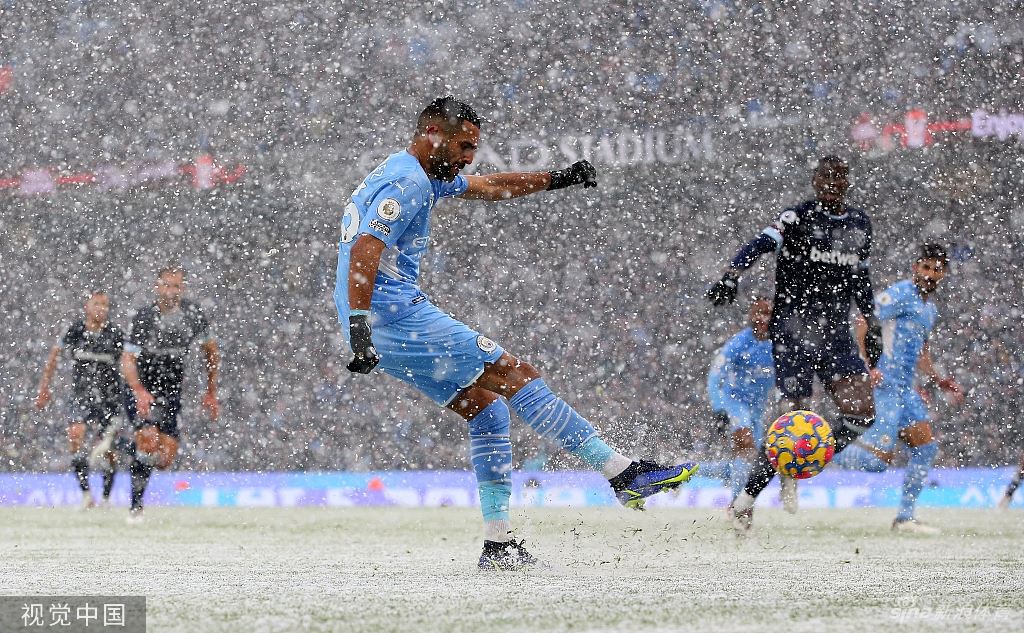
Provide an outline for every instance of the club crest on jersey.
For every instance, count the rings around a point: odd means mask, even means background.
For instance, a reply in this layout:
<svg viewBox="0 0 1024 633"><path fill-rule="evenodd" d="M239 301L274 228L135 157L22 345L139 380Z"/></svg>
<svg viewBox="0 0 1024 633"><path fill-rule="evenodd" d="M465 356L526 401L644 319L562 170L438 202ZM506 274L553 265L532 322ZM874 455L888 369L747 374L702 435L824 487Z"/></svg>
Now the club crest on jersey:
<svg viewBox="0 0 1024 633"><path fill-rule="evenodd" d="M796 212L792 210L785 210L779 217L779 222L783 224L794 224L798 222L798 216Z"/></svg>
<svg viewBox="0 0 1024 633"><path fill-rule="evenodd" d="M785 210L778 218L772 226L782 234L786 231L787 226L798 224L799 220L797 213L792 210Z"/></svg>
<svg viewBox="0 0 1024 633"><path fill-rule="evenodd" d="M401 212L401 206L399 202L392 198L386 198L377 206L377 214L384 220L389 222L398 219Z"/></svg>
<svg viewBox="0 0 1024 633"><path fill-rule="evenodd" d="M497 344L489 338L481 335L477 337L476 343L481 350L486 353L491 353L497 348Z"/></svg>

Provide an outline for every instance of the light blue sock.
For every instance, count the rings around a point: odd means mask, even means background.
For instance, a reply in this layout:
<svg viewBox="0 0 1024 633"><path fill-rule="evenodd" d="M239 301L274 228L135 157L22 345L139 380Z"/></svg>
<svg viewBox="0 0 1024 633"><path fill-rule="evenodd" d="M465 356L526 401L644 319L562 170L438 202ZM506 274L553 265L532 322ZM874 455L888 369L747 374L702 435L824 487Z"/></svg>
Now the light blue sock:
<svg viewBox="0 0 1024 633"><path fill-rule="evenodd" d="M600 471L616 452L598 436L594 435L588 439L577 449L573 452L592 468L596 470Z"/></svg>
<svg viewBox="0 0 1024 633"><path fill-rule="evenodd" d="M504 401L499 398L468 421L470 440L470 456L479 487L481 510L485 523L485 532L489 530L488 524L494 522L504 522L506 533L509 516L509 501L511 494L511 474L512 452L509 434L510 422L510 412Z"/></svg>
<svg viewBox="0 0 1024 633"><path fill-rule="evenodd" d="M910 457L906 468L900 505L896 520L901 521L914 519L914 512L917 500L923 488L928 473L938 453L938 444L934 442L915 447L907 447Z"/></svg>
<svg viewBox="0 0 1024 633"><path fill-rule="evenodd" d="M564 449L576 455L596 470L602 470L617 453L602 440L593 426L569 405L555 395L541 378L537 378L520 389L508 402L512 409L532 428L542 437L556 443ZM625 466L630 463L626 459Z"/></svg>
<svg viewBox="0 0 1024 633"><path fill-rule="evenodd" d="M752 467L752 460L747 458L737 456L732 459L730 466L729 482L732 495L732 498L735 498L748 481Z"/></svg>

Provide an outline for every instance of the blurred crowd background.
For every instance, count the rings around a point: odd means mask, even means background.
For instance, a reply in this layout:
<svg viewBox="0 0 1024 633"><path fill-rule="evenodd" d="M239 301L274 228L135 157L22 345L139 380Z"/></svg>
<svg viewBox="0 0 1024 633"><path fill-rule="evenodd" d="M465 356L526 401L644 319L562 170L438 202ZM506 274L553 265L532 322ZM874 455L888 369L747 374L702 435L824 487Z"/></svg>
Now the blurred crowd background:
<svg viewBox="0 0 1024 633"><path fill-rule="evenodd" d="M52 2L39 6L0 0L0 185L0 289L0 471L65 470L68 462L61 401L40 413L31 407L46 354L96 287L111 291L115 320L127 328L132 310L151 301L156 270L172 262L189 269L189 294L206 309L222 349L221 420L209 422L197 405L205 381L195 352L186 389L181 468L207 470L465 468L465 423L392 378L351 376L331 297L341 209L366 170L407 143L416 114L433 97L450 93L474 103L486 121L479 171L512 166L521 147L558 147L563 138L651 138L666 131L691 142L645 160L622 160L593 146L601 187L549 193L507 203L447 202L438 207L421 285L436 303L542 369L550 383L624 451L653 458L717 456L726 443L711 421L703 385L714 351L743 325L746 299L771 288L771 261L746 275L738 305L713 311L702 296L729 256L785 207L810 196L810 172L819 155L836 152L852 162L851 203L867 210L875 220L874 279L877 290L907 274L917 246L926 238L949 244L954 271L940 291L941 320L931 349L967 389L967 404L955 411L937 394L932 403L945 466L997 465L1014 461L1024 446L1022 297L1024 129L1008 124L997 133L938 129L921 143L898 133L889 144L850 138L857 121L880 131L919 108L933 122L970 121L973 112L1024 114L1024 2L978 5L955 2L751 3L705 0L672 7L636 2L598 2L587 13L554 1L399 3L386 11L365 2L155 3ZM202 154L247 170L239 182L197 189L187 178L131 187L65 184L39 196L17 186L19 175L44 169L65 175L169 161L186 165ZM579 467L514 422L516 464ZM64 359L56 392L66 403L70 361Z"/></svg>

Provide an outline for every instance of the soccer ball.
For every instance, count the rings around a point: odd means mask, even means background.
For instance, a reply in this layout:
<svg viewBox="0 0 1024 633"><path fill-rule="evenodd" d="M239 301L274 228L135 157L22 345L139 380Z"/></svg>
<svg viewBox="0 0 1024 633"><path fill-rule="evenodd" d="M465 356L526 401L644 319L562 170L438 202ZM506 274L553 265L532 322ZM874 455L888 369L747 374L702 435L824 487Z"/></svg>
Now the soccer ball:
<svg viewBox="0 0 1024 633"><path fill-rule="evenodd" d="M789 412L779 417L770 425L766 437L766 453L772 465L779 474L796 479L805 479L815 476L829 463L835 453L835 441L829 424L821 417L810 411L799 410Z"/></svg>

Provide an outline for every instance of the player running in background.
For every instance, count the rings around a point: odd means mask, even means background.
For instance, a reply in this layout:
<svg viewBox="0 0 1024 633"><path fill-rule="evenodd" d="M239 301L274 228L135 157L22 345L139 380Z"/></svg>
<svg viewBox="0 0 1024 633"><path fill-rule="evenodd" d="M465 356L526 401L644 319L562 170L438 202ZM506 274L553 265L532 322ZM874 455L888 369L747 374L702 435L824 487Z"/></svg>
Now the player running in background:
<svg viewBox="0 0 1024 633"><path fill-rule="evenodd" d="M109 297L104 291L94 291L84 305L84 318L73 323L51 351L45 366L35 402L36 409L43 410L52 399L51 383L61 353L65 352L74 360L72 417L68 432L72 457L71 464L82 492L82 508L95 506L88 480L91 465L101 469L103 474L102 500L108 506L115 475L114 455L111 448L114 439L123 422L124 408L124 388L118 368L124 337L119 327L109 321ZM86 443L86 435L92 426L96 442L92 450Z"/></svg>
<svg viewBox="0 0 1024 633"><path fill-rule="evenodd" d="M130 469L132 483L129 522L136 523L142 520L144 493L153 468L165 469L170 467L177 453L180 437L177 420L181 407L181 392L186 356L192 343L198 340L205 357L207 373L207 389L201 403L214 421L218 415L217 384L219 353L216 341L210 332L207 320L199 306L183 298L185 290L185 271L177 267L166 267L157 276L155 303L139 309L133 320L130 334L125 343L121 363L122 371L132 392L134 406L128 409L135 426L135 450Z"/></svg>
<svg viewBox="0 0 1024 633"><path fill-rule="evenodd" d="M915 373L919 370L925 379L952 395L957 406L963 402L963 391L953 378L939 375L932 360L928 338L935 325L938 313L931 296L947 273L949 264L946 250L938 244L924 244L912 268L912 276L891 286L875 298L877 314L883 325L886 349L876 369L872 370L876 412L876 423L852 446L832 461L842 468L881 472L887 469L896 455L898 441L908 456L899 511L892 525L893 531L930 534L940 533L937 528L917 522L914 515L917 501L938 451L928 419L927 407L914 386ZM858 336L863 337L865 327L862 321L858 323Z"/></svg>
<svg viewBox="0 0 1024 633"><path fill-rule="evenodd" d="M837 452L841 452L873 423L874 405L869 373L858 353L850 329L850 305L853 300L868 323L866 344L872 368L882 353L881 328L874 314L873 295L869 272L872 226L866 213L843 203L849 186L847 162L833 155L820 159L812 180L816 198L784 210L775 222L738 250L721 280L708 289L707 297L715 306L734 301L740 274L766 253L776 254L775 293L770 330L777 385L782 396L782 411L808 408L816 373L842 414L833 426ZM734 499L731 509L734 527L740 535L750 530L755 500L776 474L762 446L744 490Z"/></svg>
<svg viewBox="0 0 1024 633"><path fill-rule="evenodd" d="M749 326L735 335L717 352L707 379L708 396L715 415L723 421L723 426L731 431L731 450L730 487L734 499L748 479L753 462L764 436L764 415L775 380L768 328L772 311L771 301L757 296L751 303L748 315Z"/></svg>
<svg viewBox="0 0 1024 633"><path fill-rule="evenodd" d="M1018 470L1008 485L1006 491L997 506L1001 509L1008 509L1011 503L1014 495L1024 477L1024 455L1022 455L1020 461Z"/></svg>
<svg viewBox="0 0 1024 633"><path fill-rule="evenodd" d="M607 477L620 503L640 509L646 497L686 482L697 467L691 463L665 467L649 462L632 460L614 451L599 437L594 427L548 388L537 369L434 306L417 286L420 262L428 247L431 210L441 198L454 197L497 201L572 186L596 187L596 170L584 160L559 171L462 176L458 173L472 162L479 143L481 120L470 106L451 97L435 99L420 113L409 149L391 155L358 185L343 213L335 295L339 319L354 356L347 369L359 373L370 373L375 367L415 387L436 402L460 415L468 422L471 460L478 482L484 525L484 546L478 565L483 569L508 569L534 564L537 560L512 538L509 517L512 457L509 429L511 408L540 435L574 454Z"/></svg>

